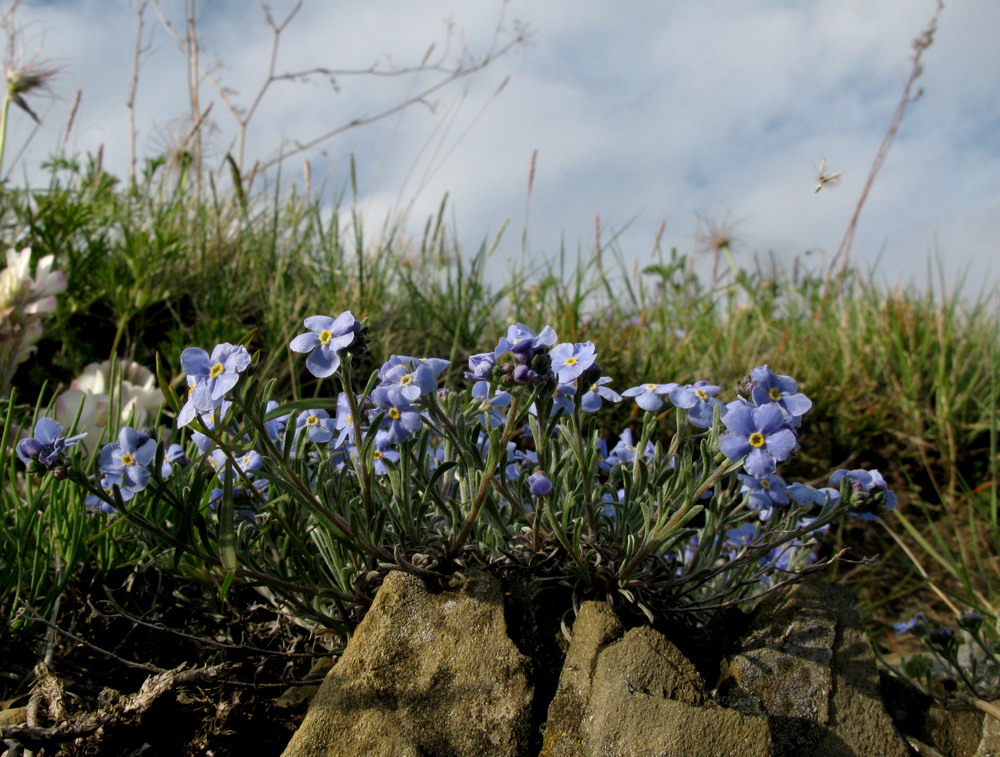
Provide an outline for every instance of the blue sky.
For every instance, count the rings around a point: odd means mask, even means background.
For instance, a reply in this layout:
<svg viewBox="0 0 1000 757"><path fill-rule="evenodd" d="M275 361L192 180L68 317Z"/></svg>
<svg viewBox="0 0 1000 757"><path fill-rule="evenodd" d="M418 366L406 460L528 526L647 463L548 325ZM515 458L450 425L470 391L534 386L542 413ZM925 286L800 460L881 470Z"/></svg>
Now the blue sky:
<svg viewBox="0 0 1000 757"><path fill-rule="evenodd" d="M517 18L532 30L530 42L475 76L434 96L435 110L419 107L286 161L282 178L293 181L308 156L315 184L343 188L351 152L359 165L359 201L375 229L386 215L404 215L414 235L448 192L458 238L469 253L509 220L496 263L519 259L524 227L532 260L593 248L595 215L606 239L619 230L618 248L625 259L647 263L657 230L665 221L664 246L695 249L699 218L735 222L737 260L749 262L755 253L788 262L798 254L820 266L837 249L909 72L912 42L933 15L935 0L706 0L699 2L582 3L578 0L436 1L307 0L283 37L278 71L312 67L363 68L389 56L398 64L419 60L432 42L445 49L447 19L473 52L486 48L502 9L507 27ZM1000 48L1000 4L993 0L951 0L942 13L935 42L924 55L923 96L912 105L862 215L853 258L887 284L923 284L935 252L951 279L966 270L973 290L997 283L1000 230ZM10 142L16 147L32 137L14 174L38 181L40 164L58 143L76 89L84 93L67 149L86 152L102 145L108 170L125 174L128 162L126 108L136 23L126 0L24 1L17 17L25 27L23 56L52 59L63 68L50 93L32 100L44 124L32 135L30 122L15 112ZM342 78L339 93L320 83L276 85L265 98L248 134L247 160L269 156L285 140L301 140L390 104L416 85L411 80ZM258 5L248 0L215 0L207 5L202 25L205 63L247 104L265 73L270 38ZM140 155L159 151L171 132L183 131L186 108L184 60L149 12L152 50L143 63L137 101ZM230 148L235 128L222 102L211 112L215 160ZM839 187L814 194L816 164L825 156L829 171L846 171ZM532 196L526 194L529 164L538 151ZM163 8L177 21L181 0L163 0ZM270 6L279 18L293 3L275 0Z"/></svg>

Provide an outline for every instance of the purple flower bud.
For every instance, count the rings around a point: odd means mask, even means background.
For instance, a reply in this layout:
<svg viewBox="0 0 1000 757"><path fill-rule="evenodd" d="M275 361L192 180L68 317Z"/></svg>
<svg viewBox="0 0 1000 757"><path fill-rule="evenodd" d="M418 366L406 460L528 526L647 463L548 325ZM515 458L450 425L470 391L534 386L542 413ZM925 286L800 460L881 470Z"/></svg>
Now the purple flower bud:
<svg viewBox="0 0 1000 757"><path fill-rule="evenodd" d="M954 633L950 628L943 626L939 626L931 632L931 641L943 647L949 646L954 641Z"/></svg>
<svg viewBox="0 0 1000 757"><path fill-rule="evenodd" d="M534 497L545 496L551 493L553 489L553 484L542 470L537 470L528 477L529 490Z"/></svg>
<svg viewBox="0 0 1000 757"><path fill-rule="evenodd" d="M519 365L514 368L513 375L514 382L525 384L532 382L536 375L535 371L530 368L526 365Z"/></svg>
<svg viewBox="0 0 1000 757"><path fill-rule="evenodd" d="M973 610L962 612L958 619L958 624L960 628L974 633L980 626L982 622L982 616L977 612Z"/></svg>

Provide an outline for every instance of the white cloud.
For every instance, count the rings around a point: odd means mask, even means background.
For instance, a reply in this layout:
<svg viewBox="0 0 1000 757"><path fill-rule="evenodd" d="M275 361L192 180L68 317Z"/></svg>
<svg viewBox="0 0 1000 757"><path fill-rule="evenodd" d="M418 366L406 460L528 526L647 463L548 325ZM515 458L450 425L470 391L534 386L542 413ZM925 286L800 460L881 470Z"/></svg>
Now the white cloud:
<svg viewBox="0 0 1000 757"><path fill-rule="evenodd" d="M625 255L646 256L661 220L669 221L664 245L690 246L699 212L736 217L746 246L786 256L809 249L836 250L907 76L912 39L923 30L935 7L934 0L847 0L684 3L583 4L569 0L509 0L506 19L521 18L536 31L532 44L436 98L437 114L421 108L330 142L326 156L313 154L314 173L342 187L350 151L356 154L365 204L381 213L411 204L415 229L449 192L462 242L471 251L507 218L512 222L500 256L518 256L530 157L538 149L537 171L530 206L529 246L533 255L556 254L563 239L570 250L591 245L595 213L609 232L639 215L619 241ZM993 31L1000 26L1000 6L992 0L969 0L946 7L934 45L925 54L924 97L912 105L861 217L854 252L858 264L878 263L890 282L922 275L935 240L951 270L996 256L999 152L995 136L1000 110L1000 54ZM74 89L84 88L83 104L71 148L91 151L103 142L110 170L126 171L127 152L125 107L135 30L127 2L66 1L22 8L44 32L45 50L67 67L26 160L36 167L57 142ZM283 39L279 70L311 67L362 68L383 60L388 52L398 64L419 60L432 40L442 44L444 19L451 18L474 51L489 42L501 5L448 1L307 3ZM412 82L340 76L341 93L334 95L322 84L275 84L251 125L247 155L264 157L284 139L300 139L374 111L412 90ZM241 0L215 0L205 17L206 63L216 54L226 65L218 72L246 103L265 74L270 39L256 6ZM140 91L140 150L155 147L154 133L187 111L183 60L162 32L143 70ZM815 194L812 166L825 155L831 170L846 170L841 188ZM225 148L233 136L231 120L217 101L211 116L225 131L219 142ZM23 139L30 124L15 117L13 140ZM291 6L288 1L272 3L277 18ZM491 96L506 75L512 80L497 98ZM298 157L285 168L286 178L301 165Z"/></svg>

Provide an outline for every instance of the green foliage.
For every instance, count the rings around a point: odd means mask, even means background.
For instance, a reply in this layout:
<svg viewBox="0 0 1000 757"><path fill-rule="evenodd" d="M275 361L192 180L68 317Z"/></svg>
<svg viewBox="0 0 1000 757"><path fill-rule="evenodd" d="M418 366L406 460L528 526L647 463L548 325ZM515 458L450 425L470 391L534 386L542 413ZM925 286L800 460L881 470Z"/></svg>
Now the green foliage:
<svg viewBox="0 0 1000 757"><path fill-rule="evenodd" d="M299 399L317 396L318 382L299 378L286 345L307 315L351 310L370 324L374 352L445 356L455 363L446 384L456 388L465 357L497 339L511 321L552 325L563 340L607 344L600 361L619 389L642 381L711 379L729 391L753 366L766 363L794 377L815 402L801 449L785 469L805 479L838 467L877 467L900 494L905 543L944 594L995 619L1000 598L993 577L997 540L998 313L988 293L972 304L957 295L910 289L887 292L853 273L835 293L823 296L823 277L808 272L768 270L727 254L728 268L709 277L692 255L659 252L638 270L613 245L541 266L517 265L498 285L492 242L469 256L457 249L445 223L445 203L416 241L391 226L372 232L353 209L278 188L243 196L213 187L205 198L197 197L185 175L152 160L134 184L121 183L89 158L53 160L48 188L37 191L3 188L0 209L12 247L31 246L37 256L52 254L69 279L34 359L22 365L14 380L22 403L9 409L5 425L28 425L45 383L58 392L88 363L115 355L152 367L160 359L167 382L179 389L181 350L250 336L249 347L261 353L260 373L274 378L274 394ZM61 553L63 578L75 563L105 568L139 558L143 547L120 549L61 484L27 490L18 463L7 453L4 471L5 564L18 564L17 579L4 570L2 602L6 610L21 596L38 602L59 592L53 541L33 538L54 526L48 519L60 513ZM878 612L895 612L925 580L893 541L858 543L844 530L843 544L887 553L882 568L863 579L875 595L892 585L892 604ZM602 434L637 422L637 410L623 405L601 417ZM219 557L191 551L179 566L197 573L199 560ZM301 546L289 535L272 548L289 555ZM347 580L329 560L332 587ZM332 555L339 542L322 536Z"/></svg>

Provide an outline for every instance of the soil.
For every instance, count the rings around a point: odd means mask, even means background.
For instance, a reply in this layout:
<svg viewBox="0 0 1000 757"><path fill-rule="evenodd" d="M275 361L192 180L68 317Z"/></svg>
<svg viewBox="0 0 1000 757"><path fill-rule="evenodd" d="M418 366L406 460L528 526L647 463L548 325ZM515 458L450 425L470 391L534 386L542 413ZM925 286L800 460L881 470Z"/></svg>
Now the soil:
<svg viewBox="0 0 1000 757"><path fill-rule="evenodd" d="M37 620L17 638L0 638L0 755L22 755L22 747L46 755L147 755L280 755L304 715L309 695L318 687L330 654L337 639L303 627L273 611L252 588L235 588L223 603L210 588L149 569L99 577L81 576L66 593L53 625Z"/></svg>

